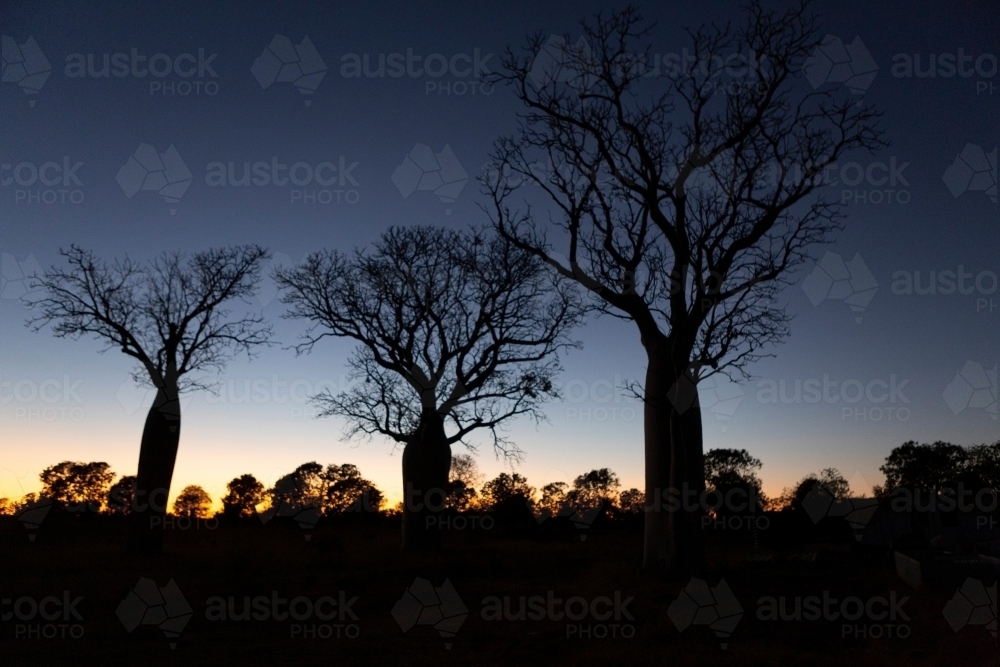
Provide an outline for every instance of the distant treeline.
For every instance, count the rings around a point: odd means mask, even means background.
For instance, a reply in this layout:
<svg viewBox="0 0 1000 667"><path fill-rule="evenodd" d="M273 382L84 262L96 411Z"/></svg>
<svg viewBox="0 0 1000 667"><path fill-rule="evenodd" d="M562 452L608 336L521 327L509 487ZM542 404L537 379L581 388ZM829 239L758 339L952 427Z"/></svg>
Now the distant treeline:
<svg viewBox="0 0 1000 667"><path fill-rule="evenodd" d="M646 504L645 493L636 487L622 490L618 475L606 467L578 475L571 483L555 480L537 489L521 474L504 472L485 482L472 455L453 455L449 487L439 491L444 507L457 512L485 512L518 503L527 505L537 514L555 515L600 507L626 514L639 514ZM229 481L218 516L250 517L270 511L313 509L325 517L360 511L395 515L402 511L402 501L390 509L383 493L351 463L325 466L310 461L281 477L269 489L252 474L243 474ZM967 489L1000 488L1000 442L965 447L944 442L921 444L911 441L893 449L880 468L887 480L871 489L873 496L884 497L906 487L939 493L962 486ZM134 497L135 476L127 475L119 479L106 462L60 462L41 471L42 490L15 500L0 497L0 514L13 514L46 498L61 510L128 516L142 500ZM848 481L833 467L809 475L774 499L763 494L759 471L763 464L744 449L713 449L705 454L706 493L719 498L736 489L743 491L756 509L778 511L796 506L818 484L837 500L852 496ZM171 507L174 516L210 519L214 500L201 486L189 485L182 490Z"/></svg>

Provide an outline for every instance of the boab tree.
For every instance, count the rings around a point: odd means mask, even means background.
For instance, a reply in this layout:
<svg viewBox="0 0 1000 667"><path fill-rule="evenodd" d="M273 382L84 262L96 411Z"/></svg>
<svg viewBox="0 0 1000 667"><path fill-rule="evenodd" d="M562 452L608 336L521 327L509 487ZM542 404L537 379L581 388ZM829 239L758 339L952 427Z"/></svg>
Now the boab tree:
<svg viewBox="0 0 1000 667"><path fill-rule="evenodd" d="M529 38L524 54L508 49L493 82L508 84L526 108L515 135L498 139L484 187L490 196L489 211L500 234L590 291L601 311L634 322L647 357L647 371L639 393L644 402L646 512L644 562L647 567L687 570L701 562L702 541L698 517L674 509L661 496L686 486L698 494L704 489L701 417L696 388L698 381L718 372L739 378L765 347L786 335L788 317L776 300L791 271L807 259L809 248L841 225L835 202L820 196L818 175L852 149L873 149L881 145L877 113L831 84L814 91L802 79L803 65L822 40L815 21L802 5L775 13L750 2L743 27L706 26L689 33L691 59L662 68L644 45L651 30L634 7L583 23L583 40Z"/></svg>
<svg viewBox="0 0 1000 667"><path fill-rule="evenodd" d="M451 445L461 442L472 447L469 437L480 428L489 432L496 454L516 458L520 450L502 433L502 425L521 414L541 419L540 403L558 393L551 379L559 371L558 354L572 344L566 333L581 315L570 290L536 258L497 237L425 227L390 228L369 251L359 250L350 256L333 251L313 253L300 267L275 272L291 317L305 319L313 324L296 349L306 353L325 337L344 337L361 343L349 361L356 384L341 394L326 392L314 397L322 416L337 416L347 419L347 437L381 435L403 444L402 466L404 491L403 544L406 550L436 548L438 531L429 530L426 518L443 509L452 458Z"/></svg>
<svg viewBox="0 0 1000 667"><path fill-rule="evenodd" d="M179 252L165 253L145 264L127 258L108 264L77 245L61 252L69 268L53 267L33 279L33 287L42 291L39 296L27 299L27 306L38 309L28 323L36 332L50 324L55 336L73 338L93 336L108 344L104 350L117 349L138 362L132 378L157 390L142 433L135 493L136 507L149 506L146 512L134 512L129 549L138 554L158 553L162 545L162 526L180 438L181 414L179 395L184 391L208 387L198 376L201 371L221 371L226 362L241 351L252 357L254 349L269 342L270 329L258 315L230 316L229 303L241 300L249 304L268 253L253 245L209 250L188 256Z"/></svg>

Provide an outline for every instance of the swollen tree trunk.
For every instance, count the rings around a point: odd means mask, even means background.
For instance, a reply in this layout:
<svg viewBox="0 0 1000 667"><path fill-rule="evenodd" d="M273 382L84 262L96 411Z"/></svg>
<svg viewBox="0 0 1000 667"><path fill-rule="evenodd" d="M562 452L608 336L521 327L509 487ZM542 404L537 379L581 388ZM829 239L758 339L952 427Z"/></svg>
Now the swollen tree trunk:
<svg viewBox="0 0 1000 667"><path fill-rule="evenodd" d="M133 554L144 556L159 554L162 548L164 521L180 436L181 415L178 391L175 383L158 390L147 417L143 431L135 489L132 523L128 549Z"/></svg>
<svg viewBox="0 0 1000 667"><path fill-rule="evenodd" d="M644 386L645 495L644 548L643 567L649 569L664 569L667 563L669 542L667 512L668 504L671 500L669 492L671 480L670 413L671 406L668 395L671 385L667 369L669 365L659 346L647 345L648 363Z"/></svg>
<svg viewBox="0 0 1000 667"><path fill-rule="evenodd" d="M431 551L439 548L441 539L441 519L447 495L448 481L451 464L451 451L445 435L443 419L434 408L425 408L422 413L420 425L404 449L402 459L404 502L402 521L402 541L404 551Z"/></svg>
<svg viewBox="0 0 1000 667"><path fill-rule="evenodd" d="M644 388L644 425L646 502L643 563L645 568L684 574L697 570L704 559L704 541L701 522L704 512L701 503L704 487L702 425L695 378L688 374L689 356L672 349L669 340L645 341L648 362Z"/></svg>
<svg viewBox="0 0 1000 667"><path fill-rule="evenodd" d="M700 404L695 384L690 406L683 410L675 409L671 414L672 465L671 472L674 488L681 488L685 501L682 506L668 513L668 552L667 569L680 575L698 571L703 567L705 554L704 528L702 520L706 513L703 501L705 489L703 459L703 439ZM683 382L685 378L679 378L678 383Z"/></svg>

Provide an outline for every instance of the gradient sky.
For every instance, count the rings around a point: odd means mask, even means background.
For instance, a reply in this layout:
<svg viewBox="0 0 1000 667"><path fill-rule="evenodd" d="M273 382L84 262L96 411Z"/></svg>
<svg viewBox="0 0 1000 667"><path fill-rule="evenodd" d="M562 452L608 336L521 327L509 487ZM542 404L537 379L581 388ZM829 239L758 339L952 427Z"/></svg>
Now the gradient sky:
<svg viewBox="0 0 1000 667"><path fill-rule="evenodd" d="M366 246L390 225L485 223L477 182L495 137L512 130L520 107L507 90L482 91L473 76L345 78L340 67L355 54L377 61L379 53L466 55L495 70L502 49L531 33L580 35L578 20L606 7L604 3L454 3L449 7L397 2L290 3L236 2L114 3L102 11L86 3L13 1L0 4L3 43L35 40L53 70L38 92L29 96L16 82L0 82L0 251L4 260L0 304L0 498L38 490L40 469L63 460L106 461L120 474L134 473L144 416L152 397L129 383L130 361L90 340L70 341L25 329L21 274L58 261L58 249L75 242L108 258L253 242L270 247L277 263L293 263L317 248ZM833 193L848 193L846 229L814 256L861 257L878 286L863 313L802 287L815 266L804 266L784 296L794 317L790 339L752 368L753 381L702 387L706 448L743 447L762 460L765 492L773 493L822 468L836 466L860 493L883 480L878 468L891 449L909 439L973 444L1000 440L996 408L996 367L1000 359L1000 290L1000 215L995 198L973 188L954 196L943 177L958 156L993 152L993 184L1000 122L1000 16L992 2L868 2L862 12L835 1L816 3L824 31L850 44L859 37L878 69L863 98L882 108L890 147L873 156L859 154L838 178L867 170L876 182L828 186ZM268 484L303 462L354 463L394 499L400 496L400 451L387 441L343 442L339 421L312 419L305 397L319 386L344 384L350 342L327 342L303 358L279 346L229 364L218 395L192 393L186 406L174 488L198 483L218 499L229 479L249 471ZM626 486L641 486L643 465L641 406L613 388L644 373L644 356L634 324L600 318L577 332L585 347L565 358L565 400L547 406L550 424L512 423L511 434L527 455L519 469L536 487L599 467L612 467ZM273 161L285 164L330 162L348 168L342 183L328 187L330 203L293 201L294 186L211 187L205 180L210 163ZM158 53L212 57L203 77L67 77L67 61L133 51L148 58ZM281 81L263 89L250 68L277 33L298 43L308 35L328 69L313 95ZM439 152L449 146L470 178L455 202L443 202L431 191L401 194L391 176L417 143ZM169 203L154 190L127 196L115 177L143 142L164 154L172 144L194 177L179 202ZM646 2L643 11L658 22L650 41L655 53L681 53L687 43L682 28L739 18L736 2L712 2L682 8ZM921 60L962 51L981 66L971 77L894 77L901 53ZM898 272L920 273L920 284L960 268L970 274L971 294L899 294ZM259 303L285 345L294 341L302 325L279 320L283 308L266 283ZM55 185L18 184L48 162L80 167ZM825 380L835 401L794 399L794 384ZM963 393L962 369L970 379L993 369L980 408ZM504 469L483 437L477 462L489 477ZM895 164L899 182L882 184L879 163ZM768 386L785 383L785 399L768 402ZM848 404L856 388L871 387L870 396ZM884 398L881 387L895 384L897 392Z"/></svg>

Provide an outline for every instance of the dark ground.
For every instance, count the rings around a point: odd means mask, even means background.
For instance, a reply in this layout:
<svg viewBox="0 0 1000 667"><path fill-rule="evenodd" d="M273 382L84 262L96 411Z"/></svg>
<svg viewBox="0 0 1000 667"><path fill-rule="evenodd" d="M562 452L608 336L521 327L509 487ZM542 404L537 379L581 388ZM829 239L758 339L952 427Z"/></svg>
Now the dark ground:
<svg viewBox="0 0 1000 667"><path fill-rule="evenodd" d="M0 517L0 597L7 599L0 615L10 614L18 597L83 597L77 608L83 620L31 620L0 620L0 662L4 667L93 664L180 665L414 665L447 663L469 665L724 665L785 667L790 665L917 666L998 664L996 641L982 625L952 631L941 611L955 592L952 582L913 590L896 576L891 551L861 549L847 542L755 550L749 540L711 535L710 558L701 576L713 587L724 577L745 612L725 647L709 626L693 624L680 633L666 612L687 582L642 571L642 525L594 524L585 542L571 525L448 532L443 553L416 558L399 553L399 523L386 519L323 523L309 531L279 518L265 525L252 518L236 526L167 531L164 555L144 561L124 558L125 525L108 517L60 519L53 515L28 540L28 531L13 518ZM635 620L578 621L606 638L579 638L565 620L488 621L480 617L486 596L518 596L544 595L551 590L557 598L635 597L626 609ZM761 621L756 614L761 596L822 596L825 590L833 597L910 596L902 608L909 620L858 620L843 638L843 621ZM353 607L357 621L207 621L205 604L211 596L236 597L239 612L243 596L270 596L275 590L281 598L359 596ZM418 576L439 587L447 577L470 612L451 642L429 625L416 625L404 633L392 614L393 607ZM164 588L172 578L194 612L178 638L168 639L157 625L140 625L128 633L115 611L142 576ZM296 630L331 634L329 638L290 636ZM855 637L857 625L884 638ZM17 638L17 634L57 634L57 638ZM58 632L79 632L83 637L61 639ZM747 560L754 555L772 555L771 561Z"/></svg>

